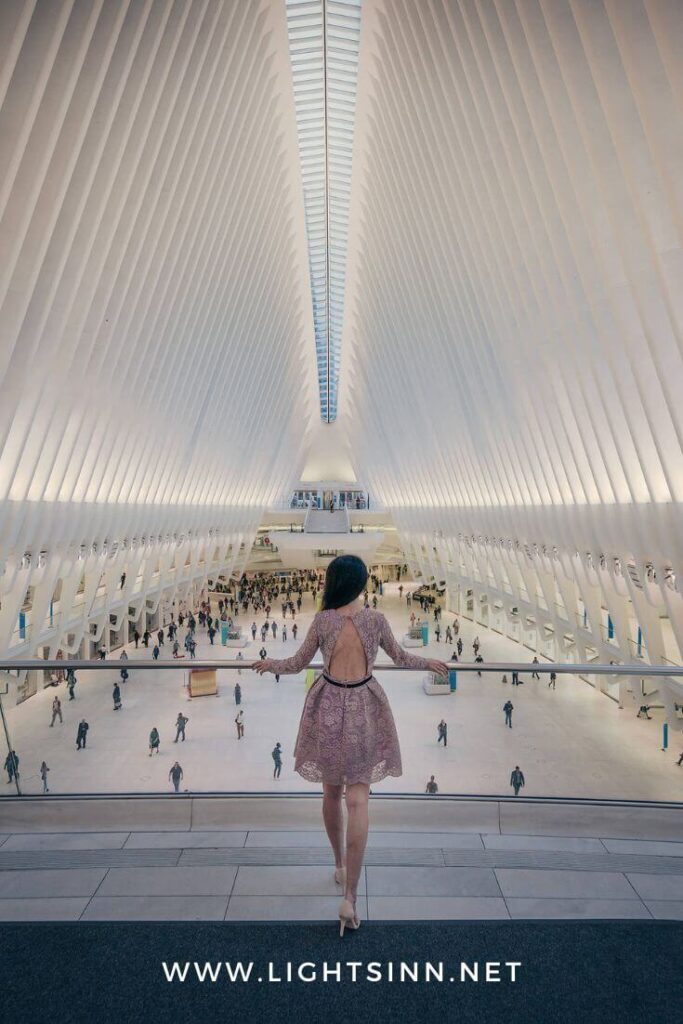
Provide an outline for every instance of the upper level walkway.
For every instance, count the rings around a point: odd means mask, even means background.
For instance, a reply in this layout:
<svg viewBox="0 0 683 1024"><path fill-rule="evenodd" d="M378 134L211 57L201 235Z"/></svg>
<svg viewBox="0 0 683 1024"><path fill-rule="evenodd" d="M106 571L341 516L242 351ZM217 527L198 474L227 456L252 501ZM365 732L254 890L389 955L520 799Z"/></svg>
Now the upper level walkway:
<svg viewBox="0 0 683 1024"><path fill-rule="evenodd" d="M330 849L320 822L320 797L259 795L238 797L202 796L0 799L0 920L308 920L334 923L339 899ZM683 805L483 798L372 796L371 830L360 887L359 908L363 920L416 919L600 918L683 919Z"/></svg>

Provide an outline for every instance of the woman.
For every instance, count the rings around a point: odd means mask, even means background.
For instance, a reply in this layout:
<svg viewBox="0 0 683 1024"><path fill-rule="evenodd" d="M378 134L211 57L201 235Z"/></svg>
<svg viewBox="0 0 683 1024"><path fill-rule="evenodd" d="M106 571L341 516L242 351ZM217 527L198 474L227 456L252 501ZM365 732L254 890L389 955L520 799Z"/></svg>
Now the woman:
<svg viewBox="0 0 683 1024"><path fill-rule="evenodd" d="M410 655L398 645L383 614L360 606L358 599L367 585L367 568L357 556L345 555L333 559L327 570L321 610L315 616L302 646L292 658L264 660L251 665L257 673L299 673L309 664L320 647L325 669L312 685L306 697L295 748L295 770L307 780L323 783L323 818L335 859L335 881L345 889L339 910L341 935L346 927L357 929L360 923L356 908L357 890L368 833L368 800L370 784L402 773L398 736L386 694L371 672L380 645L399 667L429 670L445 676L449 672L446 663ZM348 818L345 849L342 806L344 787Z"/></svg>

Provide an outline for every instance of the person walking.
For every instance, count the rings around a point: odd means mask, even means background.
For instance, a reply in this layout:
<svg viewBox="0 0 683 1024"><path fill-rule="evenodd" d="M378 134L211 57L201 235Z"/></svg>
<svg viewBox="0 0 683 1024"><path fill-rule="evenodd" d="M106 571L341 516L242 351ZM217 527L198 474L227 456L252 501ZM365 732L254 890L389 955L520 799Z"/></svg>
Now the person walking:
<svg viewBox="0 0 683 1024"><path fill-rule="evenodd" d="M505 725L512 729L512 713L514 709L512 702L509 700L504 704L503 708L505 715Z"/></svg>
<svg viewBox="0 0 683 1024"><path fill-rule="evenodd" d="M435 636L437 642L440 642L441 633L440 628L437 621L437 623L435 626L434 632Z"/></svg>
<svg viewBox="0 0 683 1024"><path fill-rule="evenodd" d="M511 678L511 682L513 686L518 686L519 684L519 675L517 671L513 670L512 673Z"/></svg>
<svg viewBox="0 0 683 1024"><path fill-rule="evenodd" d="M134 634L134 639L135 649L139 648L140 635L137 629L135 629Z"/></svg>
<svg viewBox="0 0 683 1024"><path fill-rule="evenodd" d="M115 711L119 710L122 706L121 697L121 693L120 688L118 682L115 682L113 688L112 694L113 702L113 708Z"/></svg>
<svg viewBox="0 0 683 1024"><path fill-rule="evenodd" d="M157 633L157 640L159 647L163 645L164 645L164 633L163 628L159 628L159 629Z"/></svg>
<svg viewBox="0 0 683 1024"><path fill-rule="evenodd" d="M8 774L8 784L10 784L19 777L19 758L14 750L10 750L4 762L4 767Z"/></svg>
<svg viewBox="0 0 683 1024"><path fill-rule="evenodd" d="M47 776L50 770L45 761L43 760L40 767L40 775L42 782L43 786L42 793L48 793L49 791Z"/></svg>
<svg viewBox="0 0 683 1024"><path fill-rule="evenodd" d="M434 795L438 793L438 786L435 780L434 775L432 775L426 785L425 792L430 795Z"/></svg>
<svg viewBox="0 0 683 1024"><path fill-rule="evenodd" d="M160 653L160 649L158 645L159 644L155 644L153 648L152 657L153 655L153 660L158 660Z"/></svg>
<svg viewBox="0 0 683 1024"><path fill-rule="evenodd" d="M273 778L277 780L280 776L282 767L281 748L280 742L277 742L272 752L272 756L274 763Z"/></svg>
<svg viewBox="0 0 683 1024"><path fill-rule="evenodd" d="M214 644L214 640L216 633L216 631L212 624L208 630L208 634L211 646L215 645Z"/></svg>
<svg viewBox="0 0 683 1024"><path fill-rule="evenodd" d="M267 656L267 650L263 647L262 647L259 652L259 656L262 662L266 660Z"/></svg>
<svg viewBox="0 0 683 1024"><path fill-rule="evenodd" d="M149 740L149 756L151 757L153 752L156 751L157 755L160 753L160 736L157 728L153 727L150 733Z"/></svg>
<svg viewBox="0 0 683 1024"><path fill-rule="evenodd" d="M475 658L478 653L480 646L480 644L478 636L473 640L472 645L472 647L474 652Z"/></svg>
<svg viewBox="0 0 683 1024"><path fill-rule="evenodd" d="M556 689L556 674L554 671L550 673L548 688Z"/></svg>
<svg viewBox="0 0 683 1024"><path fill-rule="evenodd" d="M463 643L462 638L459 637L456 645L459 658L461 656L462 656L463 647Z"/></svg>
<svg viewBox="0 0 683 1024"><path fill-rule="evenodd" d="M287 628L286 624L283 624L281 632L281 636L282 642L286 642L287 640Z"/></svg>
<svg viewBox="0 0 683 1024"><path fill-rule="evenodd" d="M532 677L530 678L540 680L540 675L535 669L532 673ZM539 659L535 656L532 661L532 664L537 665L539 664Z"/></svg>
<svg viewBox="0 0 683 1024"><path fill-rule="evenodd" d="M55 696L52 702L52 715L51 720L50 727L54 727L55 719L59 717L60 724L63 724L63 719L61 706L61 702L59 698Z"/></svg>
<svg viewBox="0 0 683 1024"><path fill-rule="evenodd" d="M238 681L234 688L234 697L236 706L239 706L241 704L242 694L241 687Z"/></svg>
<svg viewBox="0 0 683 1024"><path fill-rule="evenodd" d="M682 751L677 762L677 765L680 766L683 764L683 751Z"/></svg>
<svg viewBox="0 0 683 1024"><path fill-rule="evenodd" d="M179 788L180 782L183 777L183 771L178 761L175 761L169 772L169 779L173 782L175 794L179 792Z"/></svg>
<svg viewBox="0 0 683 1024"><path fill-rule="evenodd" d="M77 682L75 672L73 668L68 668L66 674L66 683L69 695L69 701L75 700L74 692L75 686Z"/></svg>
<svg viewBox="0 0 683 1024"><path fill-rule="evenodd" d="M179 713L176 720L176 735L174 741L176 744L182 735L182 741L185 742L185 728L189 718L181 713Z"/></svg>
<svg viewBox="0 0 683 1024"><path fill-rule="evenodd" d="M368 580L368 570L360 558L351 554L334 557L327 569L321 610L315 615L300 649L291 658L262 660L251 665L257 673L297 674L309 665L318 649L322 651L324 667L306 694L295 749L295 769L305 780L323 783L323 818L335 859L335 880L345 891L339 910L340 930L358 927L357 891L368 833L368 803L370 783L402 774L401 755L395 724L386 694L372 673L379 646L401 667L430 671L446 677L449 669L444 662L411 655L398 644L387 621L380 612L358 606ZM345 843L342 799L346 800L348 820Z"/></svg>
<svg viewBox="0 0 683 1024"><path fill-rule="evenodd" d="M446 721L442 719L438 725L438 736L437 743L443 742L445 748L447 745L447 725Z"/></svg>
<svg viewBox="0 0 683 1024"><path fill-rule="evenodd" d="M273 640L275 640L277 635L277 622L274 620L271 627L272 632Z"/></svg>
<svg viewBox="0 0 683 1024"><path fill-rule="evenodd" d="M513 788L515 797L518 796L520 790L525 784L524 775L519 766L515 766L515 769L512 771L510 779L510 784Z"/></svg>
<svg viewBox="0 0 683 1024"><path fill-rule="evenodd" d="M240 740L244 735L244 717L243 712L244 711L240 710L234 720L236 725L237 731L237 739Z"/></svg>
<svg viewBox="0 0 683 1024"><path fill-rule="evenodd" d="M85 749L87 744L87 733L89 729L89 725L84 717L78 724L76 742L76 750Z"/></svg>
<svg viewBox="0 0 683 1024"><path fill-rule="evenodd" d="M143 644L147 649L151 638L151 634L147 628L146 628L143 634Z"/></svg>
<svg viewBox="0 0 683 1024"><path fill-rule="evenodd" d="M292 627L292 635L294 640L296 641L298 632L298 624L295 622Z"/></svg>

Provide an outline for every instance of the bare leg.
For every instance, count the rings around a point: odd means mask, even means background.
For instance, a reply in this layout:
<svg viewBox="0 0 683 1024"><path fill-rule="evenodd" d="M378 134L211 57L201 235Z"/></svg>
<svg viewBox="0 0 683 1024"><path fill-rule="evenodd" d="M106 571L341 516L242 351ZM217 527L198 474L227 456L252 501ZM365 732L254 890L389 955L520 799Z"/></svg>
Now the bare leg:
<svg viewBox="0 0 683 1024"><path fill-rule="evenodd" d="M323 783L323 818L326 830L335 858L335 867L340 868L344 866L344 827L342 805L343 786Z"/></svg>
<svg viewBox="0 0 683 1024"><path fill-rule="evenodd" d="M369 785L362 783L357 783L346 787L346 803L348 814L346 855L347 869L346 891L345 898L355 904L359 879L362 868L369 827L368 809Z"/></svg>

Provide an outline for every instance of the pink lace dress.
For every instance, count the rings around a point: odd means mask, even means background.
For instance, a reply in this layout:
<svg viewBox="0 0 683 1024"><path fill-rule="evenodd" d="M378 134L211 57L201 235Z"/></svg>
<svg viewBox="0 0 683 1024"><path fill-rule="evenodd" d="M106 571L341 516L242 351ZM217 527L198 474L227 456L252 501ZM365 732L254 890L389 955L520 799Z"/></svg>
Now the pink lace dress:
<svg viewBox="0 0 683 1024"><path fill-rule="evenodd" d="M347 687L328 682L322 674L315 680L306 697L294 751L296 771L308 781L334 784L373 783L389 776L400 776L402 772L400 749L395 724L386 693L372 674L378 648L382 647L396 665L408 668L428 669L428 659L408 654L397 642L384 615L369 609L363 609L351 617L366 655L368 682L360 686ZM326 675L331 676L328 669L345 617L334 609L317 612L302 645L292 657L273 661L273 671L282 674L299 673L311 662L317 650L321 650Z"/></svg>

